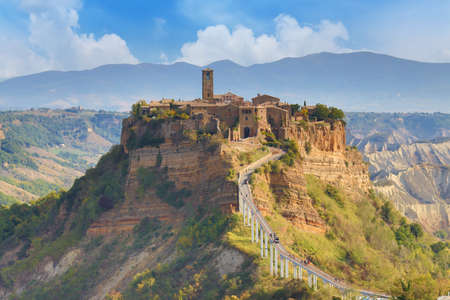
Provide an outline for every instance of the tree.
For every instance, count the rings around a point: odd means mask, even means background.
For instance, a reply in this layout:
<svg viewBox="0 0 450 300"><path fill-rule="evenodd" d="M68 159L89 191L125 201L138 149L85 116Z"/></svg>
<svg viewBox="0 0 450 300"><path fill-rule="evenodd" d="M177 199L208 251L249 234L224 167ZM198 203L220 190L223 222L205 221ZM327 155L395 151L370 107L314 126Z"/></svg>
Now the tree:
<svg viewBox="0 0 450 300"><path fill-rule="evenodd" d="M329 114L329 110L327 106L322 104L317 104L315 108L312 112L312 116L316 118L318 122L319 121L320 121L328 119Z"/></svg>
<svg viewBox="0 0 450 300"><path fill-rule="evenodd" d="M300 111L300 105L298 104L292 104L290 105L291 111L291 115L294 115L295 113Z"/></svg>
<svg viewBox="0 0 450 300"><path fill-rule="evenodd" d="M413 223L408 226L410 226L410 230L413 235L414 235L416 239L422 237L424 233L423 234L423 230L420 224L416 223Z"/></svg>
<svg viewBox="0 0 450 300"><path fill-rule="evenodd" d="M147 105L146 101L144 100L139 100L138 102L132 105L132 107L131 114L136 117L139 117L141 112L141 107Z"/></svg>
<svg viewBox="0 0 450 300"><path fill-rule="evenodd" d="M329 110L329 118L333 120L343 120L345 117L345 115L343 111L342 110L335 107L330 107Z"/></svg>
<svg viewBox="0 0 450 300"><path fill-rule="evenodd" d="M386 201L381 208L381 215L385 222L390 223L388 224L393 224L395 220L394 219L394 215L392 205L389 201Z"/></svg>

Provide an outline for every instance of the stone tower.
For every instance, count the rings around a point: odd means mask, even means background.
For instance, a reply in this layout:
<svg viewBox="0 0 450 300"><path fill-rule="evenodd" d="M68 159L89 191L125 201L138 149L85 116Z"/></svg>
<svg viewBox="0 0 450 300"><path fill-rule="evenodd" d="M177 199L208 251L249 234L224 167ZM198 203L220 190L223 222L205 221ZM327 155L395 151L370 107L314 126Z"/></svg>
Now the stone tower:
<svg viewBox="0 0 450 300"><path fill-rule="evenodd" d="M203 70L202 71L202 99L207 100L211 100L214 98L213 85L213 70L208 68L207 68Z"/></svg>

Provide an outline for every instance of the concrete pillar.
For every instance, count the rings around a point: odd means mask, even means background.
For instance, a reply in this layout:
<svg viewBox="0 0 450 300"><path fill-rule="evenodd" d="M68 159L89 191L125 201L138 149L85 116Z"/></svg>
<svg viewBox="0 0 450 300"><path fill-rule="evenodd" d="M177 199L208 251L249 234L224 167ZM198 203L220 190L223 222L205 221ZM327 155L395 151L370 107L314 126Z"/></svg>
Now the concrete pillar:
<svg viewBox="0 0 450 300"><path fill-rule="evenodd" d="M246 201L242 200L242 211L243 217L244 227L246 224L246 215L245 202Z"/></svg>
<svg viewBox="0 0 450 300"><path fill-rule="evenodd" d="M265 232L265 255L263 256L268 257L268 234L269 233Z"/></svg>
<svg viewBox="0 0 450 300"><path fill-rule="evenodd" d="M311 289L312 285L312 276L310 275L312 275L308 270L307 274L308 278L308 285Z"/></svg>
<svg viewBox="0 0 450 300"><path fill-rule="evenodd" d="M283 278L284 278L284 265L283 256L280 255L280 277Z"/></svg>
<svg viewBox="0 0 450 300"><path fill-rule="evenodd" d="M279 275L278 274L278 251L276 247L274 245L275 264L274 263L275 271L275 276Z"/></svg>
<svg viewBox="0 0 450 300"><path fill-rule="evenodd" d="M293 265L293 279L297 279L297 266L294 262Z"/></svg>
<svg viewBox="0 0 450 300"><path fill-rule="evenodd" d="M250 226L251 226L251 219L249 219L253 216L251 216L251 212L249 204L247 202L246 208L247 206L247 225Z"/></svg>
<svg viewBox="0 0 450 300"><path fill-rule="evenodd" d="M264 256L264 232L262 227L260 224L260 238L261 254L262 259Z"/></svg>
<svg viewBox="0 0 450 300"><path fill-rule="evenodd" d="M299 276L298 276L300 280L303 280L303 270L301 264L300 266L299 264L298 271Z"/></svg>
<svg viewBox="0 0 450 300"><path fill-rule="evenodd" d="M313 282L314 290L317 290L317 276L313 274Z"/></svg>
<svg viewBox="0 0 450 300"><path fill-rule="evenodd" d="M289 278L289 261L286 257L285 260L285 278Z"/></svg>
<svg viewBox="0 0 450 300"><path fill-rule="evenodd" d="M254 241L254 219L255 219L253 214L251 211L251 240L253 244Z"/></svg>
<svg viewBox="0 0 450 300"><path fill-rule="evenodd" d="M241 213L243 212L242 208L243 204L242 203L243 199L242 198L242 192L240 188L239 187L238 198L239 208L239 212Z"/></svg>
<svg viewBox="0 0 450 300"><path fill-rule="evenodd" d="M259 240L259 222L257 218L255 217L255 234L256 242L260 241ZM256 216L256 212L255 211L255 216Z"/></svg>
<svg viewBox="0 0 450 300"><path fill-rule="evenodd" d="M274 273L274 269L273 271L274 267L273 254L273 245L271 242L269 246L270 248L270 273L273 277ZM267 244L267 240L266 238L266 242Z"/></svg>

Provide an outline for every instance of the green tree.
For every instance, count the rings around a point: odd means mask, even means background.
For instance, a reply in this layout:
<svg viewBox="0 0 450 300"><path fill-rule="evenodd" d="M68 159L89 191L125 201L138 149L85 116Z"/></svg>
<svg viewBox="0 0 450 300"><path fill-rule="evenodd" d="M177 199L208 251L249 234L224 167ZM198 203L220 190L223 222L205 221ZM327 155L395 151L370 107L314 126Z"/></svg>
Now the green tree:
<svg viewBox="0 0 450 300"><path fill-rule="evenodd" d="M413 223L409 225L411 233L417 238L415 239L422 237L424 233L422 228L420 224L416 223Z"/></svg>
<svg viewBox="0 0 450 300"><path fill-rule="evenodd" d="M328 119L329 113L330 113L328 108L326 105L322 104L318 103L315 108L312 112L312 117L314 117L318 120L316 121L320 121Z"/></svg>
<svg viewBox="0 0 450 300"><path fill-rule="evenodd" d="M330 107L329 110L329 118L333 120L343 120L345 117L345 115L343 111L342 110L335 107Z"/></svg>

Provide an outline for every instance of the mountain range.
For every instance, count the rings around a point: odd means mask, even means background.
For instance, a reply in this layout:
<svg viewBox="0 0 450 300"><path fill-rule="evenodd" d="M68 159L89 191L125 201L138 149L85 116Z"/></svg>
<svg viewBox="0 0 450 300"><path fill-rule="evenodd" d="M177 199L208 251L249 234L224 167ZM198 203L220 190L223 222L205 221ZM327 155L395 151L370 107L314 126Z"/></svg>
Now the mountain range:
<svg viewBox="0 0 450 300"><path fill-rule="evenodd" d="M408 60L367 52L354 52L342 54L320 53L297 58L287 58L273 62L245 67L227 60L216 62L206 66L215 70L215 93L223 93L230 91L250 99L258 93L270 94L292 103L301 103L305 100L309 103L323 103L340 107L346 111L407 112L419 111L424 112L450 112L450 63L426 63ZM8 79L0 83L0 109L24 109L34 107L62 107L79 106L96 109L129 110L130 104L139 99L160 99L164 97L178 99L195 99L201 96L201 67L181 62L169 65L145 63L134 65L127 64L105 65L90 70L78 71L50 71Z"/></svg>

